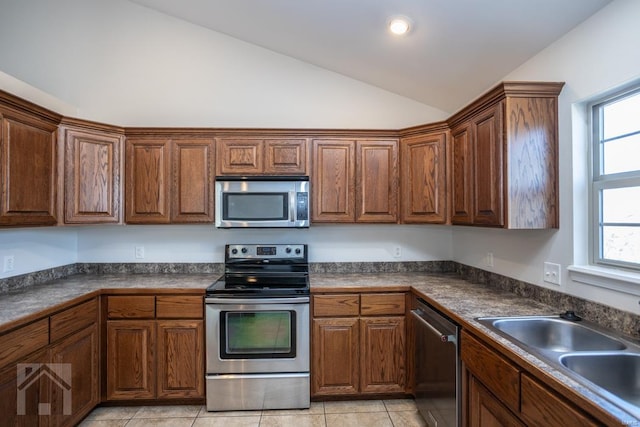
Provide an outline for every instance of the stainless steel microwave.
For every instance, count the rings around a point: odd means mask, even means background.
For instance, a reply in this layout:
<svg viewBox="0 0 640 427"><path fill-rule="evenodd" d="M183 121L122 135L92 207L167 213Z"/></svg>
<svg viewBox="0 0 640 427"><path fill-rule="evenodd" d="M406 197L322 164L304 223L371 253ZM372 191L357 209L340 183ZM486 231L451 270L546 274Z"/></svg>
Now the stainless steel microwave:
<svg viewBox="0 0 640 427"><path fill-rule="evenodd" d="M309 179L307 176L216 176L215 191L216 195L215 224L217 228L288 228L292 227L301 228L310 227Z"/></svg>

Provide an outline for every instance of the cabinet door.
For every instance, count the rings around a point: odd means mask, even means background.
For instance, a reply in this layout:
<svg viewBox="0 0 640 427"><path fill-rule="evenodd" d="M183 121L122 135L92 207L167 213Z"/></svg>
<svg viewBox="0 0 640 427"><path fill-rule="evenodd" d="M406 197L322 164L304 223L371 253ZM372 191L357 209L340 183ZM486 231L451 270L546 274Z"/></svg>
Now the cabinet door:
<svg viewBox="0 0 640 427"><path fill-rule="evenodd" d="M0 225L55 225L57 221L56 211L57 177L57 149L56 126L25 116L9 113L0 116L2 124L0 142Z"/></svg>
<svg viewBox="0 0 640 427"><path fill-rule="evenodd" d="M495 398L475 377L469 376L469 412L468 416L470 427L524 427L524 424Z"/></svg>
<svg viewBox="0 0 640 427"><path fill-rule="evenodd" d="M189 398L204 397L204 330L203 321L185 320L172 320L170 321L158 321L158 339L157 343L158 353L158 360L157 365L158 377L157 381L158 387L157 398Z"/></svg>
<svg viewBox="0 0 640 427"><path fill-rule="evenodd" d="M452 130L451 134L452 138L452 192L451 205L452 215L451 222L454 224L473 224L473 192L474 186L473 181L473 149L470 125L467 123Z"/></svg>
<svg viewBox="0 0 640 427"><path fill-rule="evenodd" d="M401 168L402 172L401 189L401 223L443 223L447 222L446 173L446 132L439 132L411 138L401 141Z"/></svg>
<svg viewBox="0 0 640 427"><path fill-rule="evenodd" d="M74 426L100 402L99 391L99 347L98 328L95 324L55 344L51 350L51 363L58 364L68 364L70 371L70 384L51 382L50 387L51 416L48 423L52 426ZM70 389L65 388L70 385Z"/></svg>
<svg viewBox="0 0 640 427"><path fill-rule="evenodd" d="M360 318L361 362L361 393L382 393L405 392L406 376L406 334L404 317Z"/></svg>
<svg viewBox="0 0 640 427"><path fill-rule="evenodd" d="M358 141L356 147L356 222L397 222L398 192L398 141L393 139L388 141Z"/></svg>
<svg viewBox="0 0 640 427"><path fill-rule="evenodd" d="M278 140L274 139L269 139L265 141L265 154L264 173L269 174L298 175L303 175L307 174L307 159L308 155L307 148L307 139Z"/></svg>
<svg viewBox="0 0 640 427"><path fill-rule="evenodd" d="M96 223L117 223L121 221L121 159L123 138L119 135L99 132L92 132L69 129L64 129L65 152L64 169L64 221L69 224Z"/></svg>
<svg viewBox="0 0 640 427"><path fill-rule="evenodd" d="M207 139L199 140L174 140L172 154L173 176L171 196L172 204L171 223L202 223L213 222L214 216L214 178L213 171L214 167L213 140Z"/></svg>
<svg viewBox="0 0 640 427"><path fill-rule="evenodd" d="M355 222L355 141L341 140L313 140L313 169L311 190L312 194L312 222Z"/></svg>
<svg viewBox="0 0 640 427"><path fill-rule="evenodd" d="M126 174L126 223L168 223L170 219L170 140L132 139L128 139L126 143L126 160L125 164Z"/></svg>
<svg viewBox="0 0 640 427"><path fill-rule="evenodd" d="M504 222L503 209L504 198L503 189L503 142L502 113L503 101L489 110L480 114L472 119L472 124L475 144L473 152L474 160L474 207L473 220L474 224L502 226Z"/></svg>
<svg viewBox="0 0 640 427"><path fill-rule="evenodd" d="M216 139L217 151L217 175L236 174L258 174L262 173L264 169L263 156L263 139Z"/></svg>
<svg viewBox="0 0 640 427"><path fill-rule="evenodd" d="M351 318L335 318L313 319L312 332L312 365L311 369L312 383L312 396L331 395L352 395L358 393L359 379L359 338L358 317Z"/></svg>
<svg viewBox="0 0 640 427"><path fill-rule="evenodd" d="M0 423L4 426L31 427L39 425L39 419L41 425L46 425L46 406L42 407L39 405L48 403L48 380L47 375L43 369L48 360L48 354L46 350L42 350L22 358L19 362L14 362L4 366L0 370L0 413L3 419Z"/></svg>
<svg viewBox="0 0 640 427"><path fill-rule="evenodd" d="M155 321L144 321L124 320L120 321L107 321L107 400L152 399L156 396L155 348L154 343L156 335L156 328Z"/></svg>
<svg viewBox="0 0 640 427"><path fill-rule="evenodd" d="M561 427L571 425L578 425L586 427L599 425L581 411L554 394L539 383L531 378L527 375L522 375L521 381L522 385L521 412L522 419L532 426L557 427Z"/></svg>

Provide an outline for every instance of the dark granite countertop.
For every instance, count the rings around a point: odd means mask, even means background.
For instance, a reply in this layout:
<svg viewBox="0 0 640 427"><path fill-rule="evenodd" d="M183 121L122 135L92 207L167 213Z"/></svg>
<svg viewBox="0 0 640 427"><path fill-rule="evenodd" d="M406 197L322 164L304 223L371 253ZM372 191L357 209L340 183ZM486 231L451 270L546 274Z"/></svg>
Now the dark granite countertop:
<svg viewBox="0 0 640 427"><path fill-rule="evenodd" d="M484 316L548 315L559 313L557 308L505 291L496 289L490 286L470 282L453 273L396 272L392 273L314 273L310 275L312 293L333 292L359 292L371 287L378 291L407 291L413 289L416 293L441 310L464 328L480 333L495 342L496 346L509 350L524 367L544 373L590 400L623 424L636 425L639 421L611 404L553 367L490 330L474 319ZM143 293L147 290L171 293L179 292L204 293L205 288L217 278L218 274L79 274L28 287L21 290L0 295L0 331L36 315L54 312L66 303L101 291L116 290L120 292Z"/></svg>

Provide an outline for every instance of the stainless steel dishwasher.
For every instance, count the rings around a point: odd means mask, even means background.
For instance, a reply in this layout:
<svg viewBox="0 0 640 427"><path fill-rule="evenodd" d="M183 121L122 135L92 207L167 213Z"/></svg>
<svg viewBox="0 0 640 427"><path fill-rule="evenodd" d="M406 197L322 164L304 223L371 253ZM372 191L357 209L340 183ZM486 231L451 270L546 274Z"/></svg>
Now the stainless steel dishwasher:
<svg viewBox="0 0 640 427"><path fill-rule="evenodd" d="M412 318L416 353L415 360L415 397L417 408L429 427L455 427L461 424L460 376L460 364L458 340L459 327L445 316L437 311L420 298L415 298L412 307Z"/></svg>

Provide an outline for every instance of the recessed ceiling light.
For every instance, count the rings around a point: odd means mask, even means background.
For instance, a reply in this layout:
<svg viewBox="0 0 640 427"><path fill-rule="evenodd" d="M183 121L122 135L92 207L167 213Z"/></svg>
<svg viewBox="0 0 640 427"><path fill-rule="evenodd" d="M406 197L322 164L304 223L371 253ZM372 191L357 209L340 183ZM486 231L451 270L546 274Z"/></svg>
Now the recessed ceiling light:
<svg viewBox="0 0 640 427"><path fill-rule="evenodd" d="M401 16L397 16L389 19L388 27L391 32L396 35L405 35L409 31L410 27L410 22L408 18Z"/></svg>

